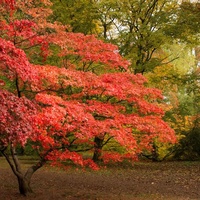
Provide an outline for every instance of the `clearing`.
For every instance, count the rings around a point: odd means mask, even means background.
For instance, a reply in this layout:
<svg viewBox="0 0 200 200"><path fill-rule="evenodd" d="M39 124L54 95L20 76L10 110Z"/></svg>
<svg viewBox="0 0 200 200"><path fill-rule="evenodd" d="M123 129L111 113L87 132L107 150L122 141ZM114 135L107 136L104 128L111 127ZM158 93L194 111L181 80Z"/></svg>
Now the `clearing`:
<svg viewBox="0 0 200 200"><path fill-rule="evenodd" d="M36 172L32 179L32 187L35 193L27 198L19 195L17 181L4 159L0 157L0 199L7 200L23 200L27 199L44 200L61 200L65 199L70 200L148 200L196 200L200 199L200 162L162 162L158 163L152 162L138 162L133 165L125 163L121 164L114 164L109 166L98 171L86 170L77 170L73 167L67 171L59 170L48 166L42 168ZM25 167L29 165L32 160L23 160L23 166Z"/></svg>

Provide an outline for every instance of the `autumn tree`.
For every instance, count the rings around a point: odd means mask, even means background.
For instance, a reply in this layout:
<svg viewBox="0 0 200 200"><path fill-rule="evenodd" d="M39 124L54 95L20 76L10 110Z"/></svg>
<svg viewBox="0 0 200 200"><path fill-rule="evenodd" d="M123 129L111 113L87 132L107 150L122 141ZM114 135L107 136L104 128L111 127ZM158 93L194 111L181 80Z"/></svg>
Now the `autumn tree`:
<svg viewBox="0 0 200 200"><path fill-rule="evenodd" d="M200 98L199 93L200 89L199 80L200 79L199 68L196 68L184 77L182 79L182 84L184 84L185 85L184 90L184 96L178 101L180 101L178 110L180 115L184 118L184 121L183 128L179 130L181 130L182 137L179 143L180 144L175 145L174 152L175 150L174 157L177 159L183 159L196 160L200 158L200 152L199 148L200 140L199 141L200 136L199 132L200 128L199 106Z"/></svg>
<svg viewBox="0 0 200 200"><path fill-rule="evenodd" d="M50 18L54 21L58 21L62 23L63 24L72 26L71 27L71 31L78 33L76 32L87 34L98 34L99 30L98 31L99 28L97 18L97 14L94 9L96 2L95 0L81 0L77 1L69 0L62 0L60 1L52 0L53 3L52 7L53 13Z"/></svg>
<svg viewBox="0 0 200 200"><path fill-rule="evenodd" d="M181 42L188 44L188 46L194 45L193 46L197 45L198 47L199 43L199 33L200 23L199 19L200 15L200 9L199 2L197 1L182 1L179 5L176 16L177 16L176 23L171 25L166 31L166 34L171 35L174 39L178 39L180 43Z"/></svg>
<svg viewBox="0 0 200 200"><path fill-rule="evenodd" d="M162 96L160 90L145 87L146 80L141 74L135 75L130 73L128 69L128 62L121 57L116 46L104 43L93 36L66 32L66 27L61 24L49 22L44 18L49 16L51 2L44 0L37 6L31 1L1 1L1 8L7 15L1 16L0 29L1 33L0 44L0 103L1 107L0 114L0 151L8 162L19 183L20 194L27 195L32 192L30 184L32 175L48 161L53 165L65 167L67 159L82 167L89 166L94 169L99 168L92 160L82 156L81 151L94 150L95 146L95 138L105 137L107 143L111 138L124 149L120 153L114 150L102 152L101 157L106 163L110 160L120 161L124 158L136 159L138 153L146 149L150 149L153 139L157 138L163 142L175 142L176 138L172 129L162 119L164 113L158 104ZM38 162L23 173L16 151L16 146L25 146L27 142L31 142L33 148L38 154ZM34 64L34 56L43 58L41 62L46 63L52 52L51 45L55 45L58 49L58 56L66 59L60 66ZM108 68L109 73L91 73L90 67L97 69L101 67ZM20 12L26 17L18 19ZM40 49L39 54L35 50L36 45ZM122 72L115 72L119 67Z"/></svg>
<svg viewBox="0 0 200 200"><path fill-rule="evenodd" d="M198 71L197 60L195 55L193 49L185 44L174 44L173 47L170 45L166 45L164 51L162 51L162 54L170 57L169 55L175 55L179 58L173 62L163 66L159 66L155 68L152 72L146 73L146 77L147 77L149 81L149 85L156 87L162 90L165 97L164 102L164 110L166 111L164 119L169 122L171 126L175 131L177 136L180 140L180 143L186 144L187 138L187 133L191 133L195 126L195 122L199 112L198 106L199 98L198 92L199 88L198 83L199 78ZM191 145L187 144L187 145L174 145L169 148L169 145L166 146L162 144L161 145L157 143L160 146L164 146L156 149L166 158L170 155L171 157L175 155L176 159L178 158L178 154L182 158L187 156L182 156L186 149L191 149ZM187 151L188 158L192 156ZM193 134L194 138L198 134ZM162 160L162 157L158 158ZM161 148L163 152L160 151ZM188 140L192 141L191 139Z"/></svg>

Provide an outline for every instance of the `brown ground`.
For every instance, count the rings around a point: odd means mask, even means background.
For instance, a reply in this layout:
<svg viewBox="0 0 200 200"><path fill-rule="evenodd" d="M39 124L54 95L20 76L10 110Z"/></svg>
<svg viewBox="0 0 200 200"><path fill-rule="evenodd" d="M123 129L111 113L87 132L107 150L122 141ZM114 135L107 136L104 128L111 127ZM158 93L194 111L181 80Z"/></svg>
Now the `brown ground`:
<svg viewBox="0 0 200 200"><path fill-rule="evenodd" d="M116 165L108 167L99 171L94 171L88 170L84 171L72 169L65 171L58 170L45 167L36 172L32 180L32 187L35 193L34 195L26 198L19 196L16 179L7 166L0 158L0 200L17 200L15 199L23 200L27 199L42 200L61 200L65 199L70 200L148 200L166 200L189 200L193 199L196 200L200 199L200 162L179 162L157 163L144 162L142 163L137 163L133 166L122 164L124 165Z"/></svg>

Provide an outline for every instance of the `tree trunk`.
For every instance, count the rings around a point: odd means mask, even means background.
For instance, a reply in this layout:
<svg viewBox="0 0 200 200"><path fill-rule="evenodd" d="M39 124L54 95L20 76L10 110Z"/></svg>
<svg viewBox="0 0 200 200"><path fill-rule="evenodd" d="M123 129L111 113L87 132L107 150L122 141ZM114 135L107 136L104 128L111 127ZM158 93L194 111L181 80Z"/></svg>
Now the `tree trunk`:
<svg viewBox="0 0 200 200"><path fill-rule="evenodd" d="M30 182L33 174L46 163L46 162L45 158L41 158L37 163L32 166L28 168L28 169L24 176L23 174L20 163L17 156L15 148L11 144L10 149L11 153L11 159L10 156L5 151L7 148L2 149L1 152L6 159L18 181L20 195L21 194L25 196L26 196L31 193L33 193L33 192L30 186ZM49 151L45 152L48 153Z"/></svg>
<svg viewBox="0 0 200 200"><path fill-rule="evenodd" d="M152 161L156 162L159 161L158 147L157 146L155 142L153 142L153 146L152 155Z"/></svg>
<svg viewBox="0 0 200 200"><path fill-rule="evenodd" d="M93 158L92 158L94 162L96 162L100 161L101 154L103 145L104 137L103 138L95 137L94 140L95 144L94 147L94 151Z"/></svg>
<svg viewBox="0 0 200 200"><path fill-rule="evenodd" d="M30 180L27 180L25 177L21 178L22 177L17 177L18 179L19 190L20 194L24 195L25 196L26 196L31 193L33 193L33 192L30 186Z"/></svg>
<svg viewBox="0 0 200 200"><path fill-rule="evenodd" d="M29 168L28 169L24 176L19 176L17 175L19 187L20 194L27 196L29 194L33 193L33 192L30 185L31 179L34 173L35 172L44 165L46 161L44 160L46 159L41 159L39 162Z"/></svg>

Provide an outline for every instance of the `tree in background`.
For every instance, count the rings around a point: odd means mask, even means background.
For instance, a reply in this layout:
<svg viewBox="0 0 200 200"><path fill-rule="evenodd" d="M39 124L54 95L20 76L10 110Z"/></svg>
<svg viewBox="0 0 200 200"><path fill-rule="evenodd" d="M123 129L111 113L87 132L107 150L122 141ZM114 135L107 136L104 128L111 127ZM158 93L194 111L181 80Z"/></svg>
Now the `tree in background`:
<svg viewBox="0 0 200 200"><path fill-rule="evenodd" d="M60 1L52 0L53 4L52 6L53 10L53 15L51 16L51 20L56 21L58 21L65 25L70 25L72 33L73 32L77 32L85 34L98 34L99 31L98 28L97 13L96 13L94 8L96 3L96 1L92 0L81 0L77 1L71 0L62 0Z"/></svg>
<svg viewBox="0 0 200 200"><path fill-rule="evenodd" d="M159 0L147 1L123 0L125 1L120 1L119 5L121 14L119 15L118 19L120 27L118 27L119 33L119 40L120 50L121 54L125 56L130 59L132 63L131 68L134 73L142 73L150 71L156 66L160 65L163 62L164 58L155 56L156 52L160 50L162 45L171 40L165 33L165 30L167 30L171 24L175 24L175 20L173 17L176 13L176 1L170 1L166 0L158 1Z"/></svg>
<svg viewBox="0 0 200 200"><path fill-rule="evenodd" d="M199 31L199 4L195 2L185 1L181 2L176 0L172 1L167 0L157 1L159 0L147 1L126 0L120 1L115 1L111 0L107 1L102 0L98 1L84 0L80 2L73 1L70 5L70 1L63 1L57 3L52 6L53 12L57 20L63 22L64 19L66 23L71 20L68 13L73 13L73 20L79 22L74 25L71 22L72 30L76 29L76 26L83 21L87 22L88 21L91 27L97 26L93 30L87 27L87 31L78 30L83 33L95 33L100 37L111 42L116 43L119 47L121 55L126 56L131 62L131 68L134 73L142 73L152 71L157 66L162 65L177 59L177 56L171 56L171 58L163 56L158 52L163 50L163 45L168 44L178 44L185 43L189 46L193 45L193 47L199 43L198 35ZM81 10L77 11L81 6ZM81 28L82 26L77 26Z"/></svg>
<svg viewBox="0 0 200 200"><path fill-rule="evenodd" d="M199 106L200 98L199 94L200 90L199 80L200 80L199 68L196 68L188 75L183 79L182 79L184 86L185 84L184 98L180 99L180 101L179 112L181 116L185 117L185 122L184 127L190 127L187 129L179 129L182 131L181 133L183 137L182 138L179 143L180 144L175 145L175 149L174 150L176 159L199 160L200 156L200 151L199 147L200 143L200 123L199 112L200 114Z"/></svg>
<svg viewBox="0 0 200 200"><path fill-rule="evenodd" d="M198 118L199 108L198 101L199 103L199 87L198 83L199 79L197 62L196 57L191 48L186 45L174 44L173 48L169 46L170 45L165 46L165 53L163 50L162 54L177 55L178 59L172 63L168 63L168 65L156 67L153 71L146 74L149 81L149 83L152 87L156 87L162 90L165 97L164 99L165 105L164 109L166 112L165 116L165 120L169 122L171 126L175 131L180 141L187 141L187 133L192 131L196 125L195 124L196 118ZM176 145L167 150L165 145L162 149L162 153L164 159L168 155L173 156L174 154L176 159L178 158L178 154L183 158L181 159L186 159L186 156L180 155L187 149L192 147L191 143L186 145ZM194 157L190 150L191 156L187 151L187 159ZM156 149L160 152L159 148ZM162 160L162 157L158 158ZM196 134L197 138L199 136ZM186 142L183 143L186 144Z"/></svg>

